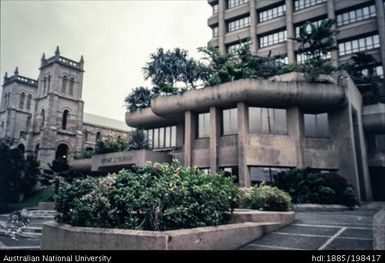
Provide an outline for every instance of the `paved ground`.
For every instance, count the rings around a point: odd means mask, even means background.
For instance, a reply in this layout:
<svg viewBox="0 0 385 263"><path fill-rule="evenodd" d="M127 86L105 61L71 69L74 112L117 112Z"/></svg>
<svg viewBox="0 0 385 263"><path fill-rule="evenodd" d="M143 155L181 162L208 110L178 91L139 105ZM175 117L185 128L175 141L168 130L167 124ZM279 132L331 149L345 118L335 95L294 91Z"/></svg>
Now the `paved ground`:
<svg viewBox="0 0 385 263"><path fill-rule="evenodd" d="M292 224L252 242L240 249L243 250L301 250L305 249L312 250L361 250L363 249L368 250L372 249L372 223L374 214L384 207L385 203L371 203L352 211L322 212L296 212L296 221ZM40 237L27 237L14 240L8 237L0 235L0 250L5 249L40 249ZM45 219L31 219L30 226L40 226ZM0 214L0 221L2 217Z"/></svg>
<svg viewBox="0 0 385 263"><path fill-rule="evenodd" d="M296 221L292 224L252 242L240 249L243 250L336 250L371 250L373 241L372 224L374 214L379 211L381 207L385 207L385 203L372 203L352 211L324 212L300 212L296 213Z"/></svg>

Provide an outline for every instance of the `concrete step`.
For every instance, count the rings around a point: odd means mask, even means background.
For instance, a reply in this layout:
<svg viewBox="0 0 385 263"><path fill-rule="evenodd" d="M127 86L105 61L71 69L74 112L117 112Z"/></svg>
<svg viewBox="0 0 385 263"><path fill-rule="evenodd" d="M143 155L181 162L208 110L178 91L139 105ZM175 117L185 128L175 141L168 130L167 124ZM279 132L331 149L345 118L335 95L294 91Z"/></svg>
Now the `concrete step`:
<svg viewBox="0 0 385 263"><path fill-rule="evenodd" d="M41 238L41 235L43 234L39 233L27 232L23 232L21 233L17 236L24 238Z"/></svg>
<svg viewBox="0 0 385 263"><path fill-rule="evenodd" d="M57 211L53 210L47 210L29 209L24 209L21 211L21 215L25 217L36 219L54 219L57 214Z"/></svg>
<svg viewBox="0 0 385 263"><path fill-rule="evenodd" d="M22 232L25 233L41 233L42 231L42 226L27 226L23 228L22 227Z"/></svg>

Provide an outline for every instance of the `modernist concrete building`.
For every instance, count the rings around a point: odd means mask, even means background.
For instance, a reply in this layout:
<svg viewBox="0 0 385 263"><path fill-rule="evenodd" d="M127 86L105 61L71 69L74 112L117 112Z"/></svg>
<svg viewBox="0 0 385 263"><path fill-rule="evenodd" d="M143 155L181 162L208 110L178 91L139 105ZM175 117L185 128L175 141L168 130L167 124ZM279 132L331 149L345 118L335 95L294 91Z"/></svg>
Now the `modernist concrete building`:
<svg viewBox="0 0 385 263"><path fill-rule="evenodd" d="M207 0L213 10L212 16L208 20L208 26L212 29L213 35L208 44L218 48L223 52L230 51L240 45L241 41L251 40L251 50L255 55L266 56L270 51L272 55L286 54L285 63L300 63L306 59L304 55L297 53L298 45L292 38L296 36L300 26L307 21L318 23L327 18L336 20L338 50L333 51L328 55L335 66L350 59L353 54L359 51L364 51L374 56L378 63L374 70L376 74L383 77L385 69L385 18L384 14L385 4L384 0L259 0Z"/></svg>
<svg viewBox="0 0 385 263"><path fill-rule="evenodd" d="M32 153L37 155L43 167L57 157L67 155L71 152L94 148L96 141L106 138L116 137L127 138L129 128L122 122L83 112L82 87L84 68L83 56L79 62L60 56L59 48L57 48L54 56L46 59L44 53L41 60L40 73L37 80L21 76L16 68L13 76L8 77L7 72L4 77L0 109L0 136L14 139L17 143L19 148L28 153Z"/></svg>
<svg viewBox="0 0 385 263"><path fill-rule="evenodd" d="M95 156L90 159L72 161L72 165L79 169L95 171L114 171L133 165L140 165L147 161L171 161L172 157L187 166L195 166L208 172L226 171L238 178L238 183L243 186L249 186L257 182L274 180L274 174L280 171L296 167L310 167L321 172L336 171L347 179L354 187L362 200L371 200L373 196L377 199L384 199L385 173L385 105L380 104L363 107L361 95L351 80L345 76L332 79L332 84L311 84L298 80L298 75L291 74L267 80L244 79L201 89L187 91L179 95L157 97L151 101L151 107L135 112L126 112L126 122L129 126L145 129L151 150L134 151ZM373 142L368 149L365 135Z"/></svg>

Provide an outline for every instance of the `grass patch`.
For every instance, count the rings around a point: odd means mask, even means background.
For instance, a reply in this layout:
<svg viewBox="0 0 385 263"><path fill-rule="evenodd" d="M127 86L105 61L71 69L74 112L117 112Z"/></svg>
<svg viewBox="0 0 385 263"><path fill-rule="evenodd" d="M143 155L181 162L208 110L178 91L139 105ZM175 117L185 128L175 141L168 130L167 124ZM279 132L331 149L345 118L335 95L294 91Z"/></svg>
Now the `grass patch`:
<svg viewBox="0 0 385 263"><path fill-rule="evenodd" d="M6 207L4 207L0 208L0 213L8 213L10 212L27 208L37 207L39 202L52 202L55 193L54 192L54 187L52 186L47 187L47 188L37 191L34 193L29 197L23 201L24 202L14 204L10 204Z"/></svg>

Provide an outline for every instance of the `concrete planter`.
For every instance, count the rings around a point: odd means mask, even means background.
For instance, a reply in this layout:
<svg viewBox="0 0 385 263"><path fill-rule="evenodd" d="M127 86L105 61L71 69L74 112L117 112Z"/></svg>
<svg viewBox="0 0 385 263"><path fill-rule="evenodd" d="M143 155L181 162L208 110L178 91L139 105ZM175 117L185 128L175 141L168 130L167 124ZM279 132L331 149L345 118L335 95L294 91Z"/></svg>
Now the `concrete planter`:
<svg viewBox="0 0 385 263"><path fill-rule="evenodd" d="M153 250L229 250L236 249L268 233L278 229L283 226L291 223L294 219L294 212L274 212L240 211L235 213L231 224L223 225L215 227L207 227L166 231L147 231L78 227L50 222L44 224L43 228L41 246L42 250Z"/></svg>
<svg viewBox="0 0 385 263"><path fill-rule="evenodd" d="M385 250L385 208L381 210L374 216L373 223L373 249L376 250Z"/></svg>

